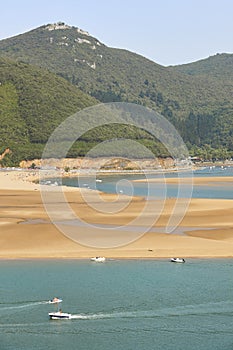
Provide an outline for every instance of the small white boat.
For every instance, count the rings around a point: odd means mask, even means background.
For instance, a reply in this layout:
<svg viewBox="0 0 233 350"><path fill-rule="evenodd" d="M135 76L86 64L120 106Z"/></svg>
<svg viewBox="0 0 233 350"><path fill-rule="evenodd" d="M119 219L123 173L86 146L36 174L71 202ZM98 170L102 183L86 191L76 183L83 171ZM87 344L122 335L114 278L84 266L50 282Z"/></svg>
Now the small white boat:
<svg viewBox="0 0 233 350"><path fill-rule="evenodd" d="M180 263L185 263L185 259L181 258L171 258L170 260L171 262Z"/></svg>
<svg viewBox="0 0 233 350"><path fill-rule="evenodd" d="M62 301L62 299L56 298L56 297L51 300L49 300L49 304L55 304L63 302Z"/></svg>
<svg viewBox="0 0 233 350"><path fill-rule="evenodd" d="M96 257L91 258L91 261L100 262L105 262L106 259L107 258L98 256Z"/></svg>
<svg viewBox="0 0 233 350"><path fill-rule="evenodd" d="M48 314L50 318L50 319L54 320L61 319L71 319L71 316L73 316L69 313L65 313L61 311L56 311L58 312L52 312Z"/></svg>

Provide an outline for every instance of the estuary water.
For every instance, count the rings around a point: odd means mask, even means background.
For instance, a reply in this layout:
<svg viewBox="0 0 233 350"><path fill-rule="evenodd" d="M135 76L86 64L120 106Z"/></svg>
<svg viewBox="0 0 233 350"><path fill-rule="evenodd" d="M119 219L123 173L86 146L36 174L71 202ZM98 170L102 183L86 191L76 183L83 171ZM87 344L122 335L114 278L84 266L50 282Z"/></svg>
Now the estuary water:
<svg viewBox="0 0 233 350"><path fill-rule="evenodd" d="M157 174L147 174L148 179L152 178L161 179L161 183L149 183L149 187L147 182L136 182L133 180L146 179L143 175L130 174L126 175L115 175L99 176L97 183L94 176L74 178L63 178L62 183L67 186L90 188L94 190L96 189L102 192L123 194L131 196L142 196L148 199L153 199L176 198L181 195L177 184L171 184L163 182L163 178L172 178L177 177L177 173L171 173ZM198 177L222 177L222 182L217 183L193 185L191 198L233 199L233 183L224 182L224 177L229 176L233 176L233 167L208 167L197 170L192 173L186 172L179 174L179 177L188 177L193 176L193 178ZM187 185L183 181L182 186L182 197L190 197L191 184ZM54 179L52 181L56 182L58 180Z"/></svg>
<svg viewBox="0 0 233 350"><path fill-rule="evenodd" d="M150 349L163 350L233 350L233 342L232 318L233 314L233 260L222 259L216 260L189 259L185 264L174 264L166 260L110 260L103 263L96 263L85 260L19 261L1 261L0 268L0 350L51 350L72 349L131 350L135 349L146 350ZM56 309L55 305L50 305L46 302L55 296L63 298L62 311L72 313L73 318L69 320L49 320L48 313Z"/></svg>
<svg viewBox="0 0 233 350"><path fill-rule="evenodd" d="M233 259L188 259L185 264L172 264L168 259L160 260L108 260L104 263L96 263L86 260L31 260L0 261L0 350L98 350L184 350L233 350L233 280L232 276L233 266ZM193 176L223 176L221 185L195 186L192 197L233 199L232 183L224 183L224 176L233 176L233 167L225 169L205 169L195 172ZM142 177L134 175L127 177L112 176L102 177L99 182L89 183L89 178L82 178L82 187L96 186L100 191L148 196L145 185L139 183L135 185L132 193L131 179ZM72 320L49 320L48 313L56 310L56 306L47 302L54 297L63 298L62 311L72 313ZM168 197L176 196L178 186L168 185L165 190ZM164 194L164 188L160 189L155 186L151 197L158 197ZM78 186L77 179L68 179L66 184ZM174 174L165 174L165 176L174 176Z"/></svg>

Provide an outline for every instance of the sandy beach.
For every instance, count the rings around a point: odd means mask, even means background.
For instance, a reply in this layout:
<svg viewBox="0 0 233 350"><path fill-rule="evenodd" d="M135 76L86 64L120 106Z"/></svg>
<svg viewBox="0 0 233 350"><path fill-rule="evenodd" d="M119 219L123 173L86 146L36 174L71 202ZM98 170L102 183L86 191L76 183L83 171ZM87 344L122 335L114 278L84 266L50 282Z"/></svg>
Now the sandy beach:
<svg viewBox="0 0 233 350"><path fill-rule="evenodd" d="M167 199L165 203L161 203L161 214L149 232L145 234L134 242L122 247L105 249L91 248L77 243L66 237L51 223L43 205L39 185L30 182L31 174L26 172L0 172L0 192L1 200L0 223L0 258L5 259L32 258L89 258L93 256L103 255L108 258L169 258L173 256L190 257L233 257L233 200L192 199L188 209L179 227L179 234L166 234L162 232L167 223L175 204L175 199ZM128 199L124 195L119 199L116 195L108 194L101 194L101 199L108 203L119 200L123 209L114 214L104 213L95 209L96 195L93 191L89 193L87 204L78 188L74 189L65 189L65 195L66 199L74 211L83 221L91 224L118 225L129 225L140 213L145 203L144 198L133 198L128 204ZM223 182L223 178L207 178L200 180L212 185L219 181ZM153 217L160 205L157 201L154 205L155 211L149 210L146 215ZM140 231L140 224L143 232L143 219L137 226ZM230 177L227 181L233 181ZM86 234L84 229L81 233ZM119 231L119 235L123 233Z"/></svg>
<svg viewBox="0 0 233 350"><path fill-rule="evenodd" d="M222 185L227 184L225 185L233 184L233 177L229 176L220 177L197 177L193 178L187 177L187 178L179 176L180 177L167 178L163 177L159 178L154 178L142 179L134 180L134 182L145 183L145 182L150 183L158 183L177 184L178 182L190 184L193 183L193 185L202 185L215 186L220 184Z"/></svg>

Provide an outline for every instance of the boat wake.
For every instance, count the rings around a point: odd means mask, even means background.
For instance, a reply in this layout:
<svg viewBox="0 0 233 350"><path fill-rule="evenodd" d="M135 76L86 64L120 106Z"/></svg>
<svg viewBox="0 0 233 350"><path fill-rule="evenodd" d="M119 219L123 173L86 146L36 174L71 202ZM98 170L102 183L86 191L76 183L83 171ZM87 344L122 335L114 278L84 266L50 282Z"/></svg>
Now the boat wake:
<svg viewBox="0 0 233 350"><path fill-rule="evenodd" d="M210 302L199 304L180 305L167 308L158 308L155 310L123 310L108 312L103 312L84 314L86 313L74 314L70 313L69 319L78 320L85 320L118 319L146 318L152 318L163 317L165 318L185 316L208 316L215 315L219 316L224 315L232 315L233 309L233 301L220 301L218 302ZM50 301L32 301L30 302L24 302L8 304L0 304L0 315L9 314L16 312L24 311L29 311L38 306L43 305L50 304Z"/></svg>
<svg viewBox="0 0 233 350"><path fill-rule="evenodd" d="M107 313L85 314L71 314L70 319L85 320L107 319L130 318L147 318L168 317L193 316L225 315L232 314L233 310L233 302L210 302L210 303L191 305L177 306L169 308L164 308L156 310L150 310L142 311L144 310L132 311L126 311Z"/></svg>
<svg viewBox="0 0 233 350"><path fill-rule="evenodd" d="M2 307L0 307L0 313L6 311L11 311L9 310L15 311L19 310L17 311L23 310L29 308L29 309L37 306L42 305L49 304L49 301L37 301L33 302L22 302L15 304L8 304Z"/></svg>

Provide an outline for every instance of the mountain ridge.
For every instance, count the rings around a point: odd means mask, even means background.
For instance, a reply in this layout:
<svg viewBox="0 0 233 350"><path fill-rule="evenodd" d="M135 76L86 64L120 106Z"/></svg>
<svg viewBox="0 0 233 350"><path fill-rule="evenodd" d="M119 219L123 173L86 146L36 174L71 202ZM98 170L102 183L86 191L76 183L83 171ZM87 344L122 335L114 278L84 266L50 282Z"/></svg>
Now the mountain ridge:
<svg viewBox="0 0 233 350"><path fill-rule="evenodd" d="M201 74L197 73L201 70L193 63L195 68L188 65L164 67L142 56L127 50L108 47L85 31L76 27L67 25L63 21L55 24L43 25L28 32L0 41L0 51L2 56L46 69L64 78L87 94L102 102L127 102L136 103L150 108L160 113L173 123L178 130L190 149L197 147L203 147L207 144L211 148L219 148L223 147L230 151L233 150L232 140L233 128L232 122L233 108L232 94L233 90L233 77L226 73L227 79L220 73L211 74L203 68ZM193 74L189 73L192 67Z"/></svg>
<svg viewBox="0 0 233 350"><path fill-rule="evenodd" d="M190 80L187 74L181 74L174 69L168 69L142 56L123 49L110 48L80 29L60 22L60 24L51 24L45 25L23 34L7 39L0 41L0 49L3 54L11 58L42 67L46 68L63 77L86 92L96 96L99 90L109 92L111 100L115 99L143 104L143 97L152 108L159 108L158 104L151 97L147 98L148 92L143 83L148 80L157 85L155 89L169 99L176 100L175 98L184 99L185 105L190 98ZM195 108L197 108L202 94L196 95ZM199 85L200 81L194 78L192 81L193 86ZM205 89L209 85L203 78L202 83ZM135 93L131 94L132 84L135 89ZM101 102L109 102L103 98ZM140 80L139 83L135 84L135 80ZM130 81L127 85L124 79ZM224 90L224 85L218 91ZM213 98L218 99L217 93ZM181 91L179 90L182 82ZM177 90L175 94L173 90ZM172 82L171 86L168 85Z"/></svg>
<svg viewBox="0 0 233 350"><path fill-rule="evenodd" d="M169 66L170 69L191 75L199 75L197 76L206 75L210 75L214 77L227 79L233 79L233 54L227 53L216 53L216 54L203 59L185 64L179 65Z"/></svg>

